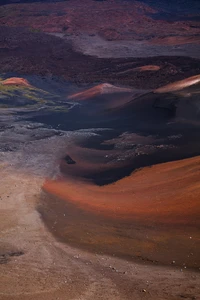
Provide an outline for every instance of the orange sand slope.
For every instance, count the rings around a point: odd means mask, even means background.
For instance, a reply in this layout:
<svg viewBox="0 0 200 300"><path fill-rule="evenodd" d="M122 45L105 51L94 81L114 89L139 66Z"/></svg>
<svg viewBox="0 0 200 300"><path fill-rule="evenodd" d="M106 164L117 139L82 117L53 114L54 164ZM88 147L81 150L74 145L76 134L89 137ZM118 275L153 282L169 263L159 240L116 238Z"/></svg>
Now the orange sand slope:
<svg viewBox="0 0 200 300"><path fill-rule="evenodd" d="M74 94L68 97L68 99L83 100L91 99L92 98L96 96L105 94L122 93L128 93L134 91L130 88L125 88L119 87L106 83L102 84L100 84L84 91L79 93Z"/></svg>
<svg viewBox="0 0 200 300"><path fill-rule="evenodd" d="M161 68L160 66L156 65L144 65L144 66L132 68L129 68L125 70L118 72L117 73L118 75L125 74L129 74L131 72L139 72L154 71L154 72L160 70Z"/></svg>
<svg viewBox="0 0 200 300"><path fill-rule="evenodd" d="M142 66L134 69L137 71L142 71L140 72L147 71L157 71L161 69L161 67L156 65L144 65L146 66Z"/></svg>
<svg viewBox="0 0 200 300"><path fill-rule="evenodd" d="M161 164L145 168L134 173L130 176L122 179L115 183L104 186L97 186L89 182L78 182L69 178L61 180L51 180L47 179L43 187L45 191L75 204L79 207L97 214L102 214L114 218L131 219L147 223L150 221L166 224L164 223L185 224L195 225L199 224L199 217L200 209L199 205L200 193L200 156L193 158Z"/></svg>
<svg viewBox="0 0 200 300"><path fill-rule="evenodd" d="M11 85L24 86L31 87L31 84L25 79L24 78L12 77L13 78L9 78L1 82L1 84L6 85Z"/></svg>
<svg viewBox="0 0 200 300"><path fill-rule="evenodd" d="M154 89L154 93L163 93L179 91L180 90L191 86L196 84L200 83L200 75L197 75L190 77L183 80L172 83L169 84L159 88L155 90Z"/></svg>

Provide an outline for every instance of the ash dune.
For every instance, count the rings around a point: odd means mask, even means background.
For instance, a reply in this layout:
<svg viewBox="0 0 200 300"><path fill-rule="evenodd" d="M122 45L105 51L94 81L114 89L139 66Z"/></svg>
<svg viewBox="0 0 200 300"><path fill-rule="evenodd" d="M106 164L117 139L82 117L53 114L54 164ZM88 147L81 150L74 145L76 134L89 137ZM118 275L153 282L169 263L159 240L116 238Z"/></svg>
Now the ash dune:
<svg viewBox="0 0 200 300"><path fill-rule="evenodd" d="M166 124L168 118L173 118L174 120L183 119L186 121L191 121L194 119L199 123L199 110L200 104L198 95L200 91L199 85L200 81L200 75L196 75L191 77L178 81L169 84L156 89L151 92L126 88L118 87L108 84L102 84L78 93L69 96L68 99L79 101L85 100L86 101L92 100L96 106L99 105L105 109L109 109L108 113L112 115L122 114L128 116L131 114L135 115L139 113L141 118L140 122L143 120L146 124L145 115L150 120L157 119Z"/></svg>
<svg viewBox="0 0 200 300"><path fill-rule="evenodd" d="M197 75L184 79L183 80L168 84L168 85L161 87L155 90L154 89L154 93L160 93L175 92L183 89L197 84L200 83L200 75Z"/></svg>
<svg viewBox="0 0 200 300"><path fill-rule="evenodd" d="M136 70L134 71L142 71L140 72L147 71L156 71L160 70L161 67L160 66L152 65L145 65L147 66L142 66L134 69Z"/></svg>
<svg viewBox="0 0 200 300"><path fill-rule="evenodd" d="M141 119L145 120L145 115L148 120L159 121L167 126L167 122L171 119L171 121L176 122L185 122L185 126L190 123L191 124L196 124L197 128L200 124L200 117L199 113L200 105L199 97L200 87L200 75L196 75L191 77L165 85L148 93L148 92L133 98L130 102L120 105L122 106L116 107L110 111L113 114L122 114L126 115L131 114L135 117L139 112ZM184 124L183 129L184 131Z"/></svg>
<svg viewBox="0 0 200 300"><path fill-rule="evenodd" d="M0 91L1 97L0 101L1 109L5 109L5 111L9 109L22 109L24 113L32 110L35 114L37 110L42 108L48 110L64 110L69 109L71 105L62 100L64 95L72 89L73 91L73 86L65 82L65 87L61 80L53 80L47 77L34 75L19 77L17 73L15 77L10 77L10 74L5 73L1 75L0 86ZM51 105L54 104L54 107Z"/></svg>
<svg viewBox="0 0 200 300"><path fill-rule="evenodd" d="M47 179L43 186L43 190L47 193L43 200L40 208L43 218L49 229L59 240L67 242L72 245L92 251L99 251L103 253L114 253L120 256L135 259L142 258L146 261L155 261L168 264L173 256L177 264L197 268L200 262L198 253L199 245L198 235L199 229L199 207L200 187L198 179L200 175L199 170L200 161L199 157L162 164L143 169L112 184L100 187L86 181L77 181L69 177L55 180ZM60 210L65 211L67 217L63 218ZM55 225L56 215L59 214L59 221ZM45 213L46 208L51 214ZM50 194L54 196L51 200Z"/></svg>
<svg viewBox="0 0 200 300"><path fill-rule="evenodd" d="M4 80L0 82L3 85L11 85L20 86L31 87L31 84L28 82L29 81L23 78L13 77L11 78L9 78Z"/></svg>
<svg viewBox="0 0 200 300"><path fill-rule="evenodd" d="M138 67L132 68L127 68L126 70L120 71L118 73L119 76L124 74L125 76L125 74L128 75L134 74L134 72L145 72L149 71L154 72L159 70L163 67L161 66L151 65L147 65L145 66Z"/></svg>
<svg viewBox="0 0 200 300"><path fill-rule="evenodd" d="M68 96L68 99L87 100L92 98L96 96L103 95L118 93L131 93L133 90L130 88L118 87L107 83L103 83L103 84L98 85L85 91Z"/></svg>
<svg viewBox="0 0 200 300"><path fill-rule="evenodd" d="M66 179L56 180L46 180L43 187L47 191L77 205L81 208L91 211L95 214L104 214L112 218L117 218L121 219L131 218L136 221L147 222L152 221L165 224L169 223L178 224L187 224L200 225L198 218L199 213L198 200L200 196L200 187L199 183L200 169L200 158L197 157L188 159L160 164L134 172L128 177L122 179L115 183L100 187L96 186L89 182L80 182L77 185L75 180L70 180L69 175Z"/></svg>
<svg viewBox="0 0 200 300"><path fill-rule="evenodd" d="M68 97L69 100L73 100L78 102L82 102L83 101L88 104L93 106L96 111L101 110L110 109L118 106L128 102L134 97L136 97L141 94L144 93L143 91L130 88L114 86L114 85L106 83L101 84L88 89L81 92L76 93L69 96ZM87 110L91 110L91 107L90 109Z"/></svg>

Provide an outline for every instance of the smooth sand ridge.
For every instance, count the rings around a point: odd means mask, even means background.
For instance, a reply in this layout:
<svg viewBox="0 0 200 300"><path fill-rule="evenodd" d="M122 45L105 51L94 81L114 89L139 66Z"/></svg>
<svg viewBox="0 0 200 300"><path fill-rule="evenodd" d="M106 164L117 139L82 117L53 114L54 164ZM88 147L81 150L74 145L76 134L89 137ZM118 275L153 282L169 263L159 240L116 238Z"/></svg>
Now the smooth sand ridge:
<svg viewBox="0 0 200 300"><path fill-rule="evenodd" d="M123 71L117 72L118 75L123 74L128 74L132 72L139 72L154 71L159 71L161 68L161 66L155 65L144 65L144 66L133 68L128 68L128 69Z"/></svg>
<svg viewBox="0 0 200 300"><path fill-rule="evenodd" d="M124 219L132 219L146 223L152 220L159 223L190 224L196 225L199 224L199 214L200 184L199 180L200 176L200 156L193 158L172 162L155 165L149 168L144 168L137 172L132 173L129 177L124 178L115 183L108 185L99 187L91 183L71 180L70 178L58 180L53 180L47 179L43 187L44 190L67 201L72 203L85 210L93 212L95 214L101 214L111 218Z"/></svg>
<svg viewBox="0 0 200 300"><path fill-rule="evenodd" d="M0 82L3 85L11 85L24 86L31 87L31 84L28 82L29 81L23 78L13 77L11 78L9 78Z"/></svg>
<svg viewBox="0 0 200 300"><path fill-rule="evenodd" d="M196 84L200 82L200 75L196 75L182 80L172 83L169 84L154 90L154 93L160 93L175 92L180 90L191 86Z"/></svg>
<svg viewBox="0 0 200 300"><path fill-rule="evenodd" d="M124 88L115 86L107 83L103 83L81 92L68 96L68 99L87 100L99 95L105 94L120 93L129 92L127 93L134 91L130 88Z"/></svg>

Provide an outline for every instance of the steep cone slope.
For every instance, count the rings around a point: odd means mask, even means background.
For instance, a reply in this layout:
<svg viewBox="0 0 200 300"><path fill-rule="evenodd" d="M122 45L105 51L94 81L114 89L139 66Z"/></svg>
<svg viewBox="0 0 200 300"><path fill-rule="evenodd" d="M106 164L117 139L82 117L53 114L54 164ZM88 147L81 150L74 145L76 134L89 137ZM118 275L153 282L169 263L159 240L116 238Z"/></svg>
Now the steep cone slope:
<svg viewBox="0 0 200 300"><path fill-rule="evenodd" d="M72 95L68 97L68 99L83 100L88 100L97 96L102 95L117 93L131 93L133 90L130 88L125 88L119 87L106 83L105 83L93 87L82 92L77 93Z"/></svg>
<svg viewBox="0 0 200 300"><path fill-rule="evenodd" d="M111 111L112 113L117 114L129 115L131 114L140 119L141 122L147 122L151 120L154 121L158 120L161 122L168 122L168 120L173 118L174 121L178 121L189 122L190 124L194 123L199 126L200 124L200 101L199 97L200 91L200 75L196 75L174 83L169 84L153 91L132 99L131 101L120 106Z"/></svg>
<svg viewBox="0 0 200 300"><path fill-rule="evenodd" d="M23 78L13 77L11 78L9 78L4 80L0 82L3 85L9 85L22 86L31 87L31 84L28 82L29 81Z"/></svg>
<svg viewBox="0 0 200 300"><path fill-rule="evenodd" d="M80 100L80 102L84 101L83 105L84 104L88 104L93 107L94 110L96 111L113 108L124 104L125 103L129 102L132 98L141 94L142 92L139 90L135 90L130 88L120 87L119 87L106 83L102 84L100 84L89 89L73 94L68 97L69 100L73 100L79 102Z"/></svg>
<svg viewBox="0 0 200 300"><path fill-rule="evenodd" d="M159 88L155 90L154 89L154 93L161 93L174 92L179 91L183 89L194 85L200 83L200 75L195 75L197 76L194 76L187 78L183 80L172 83L169 84Z"/></svg>

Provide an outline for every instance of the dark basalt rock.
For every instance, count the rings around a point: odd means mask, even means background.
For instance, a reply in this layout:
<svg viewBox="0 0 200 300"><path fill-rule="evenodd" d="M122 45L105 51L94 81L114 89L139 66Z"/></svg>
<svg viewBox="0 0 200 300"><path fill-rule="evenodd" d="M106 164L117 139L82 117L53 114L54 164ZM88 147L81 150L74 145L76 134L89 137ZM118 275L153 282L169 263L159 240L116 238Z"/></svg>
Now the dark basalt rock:
<svg viewBox="0 0 200 300"><path fill-rule="evenodd" d="M64 159L67 164L76 164L76 162L68 155L66 155Z"/></svg>
<svg viewBox="0 0 200 300"><path fill-rule="evenodd" d="M10 251L12 252L7 252L0 255L0 264L5 264L9 262L11 257L15 257L24 255L24 252L22 251Z"/></svg>

